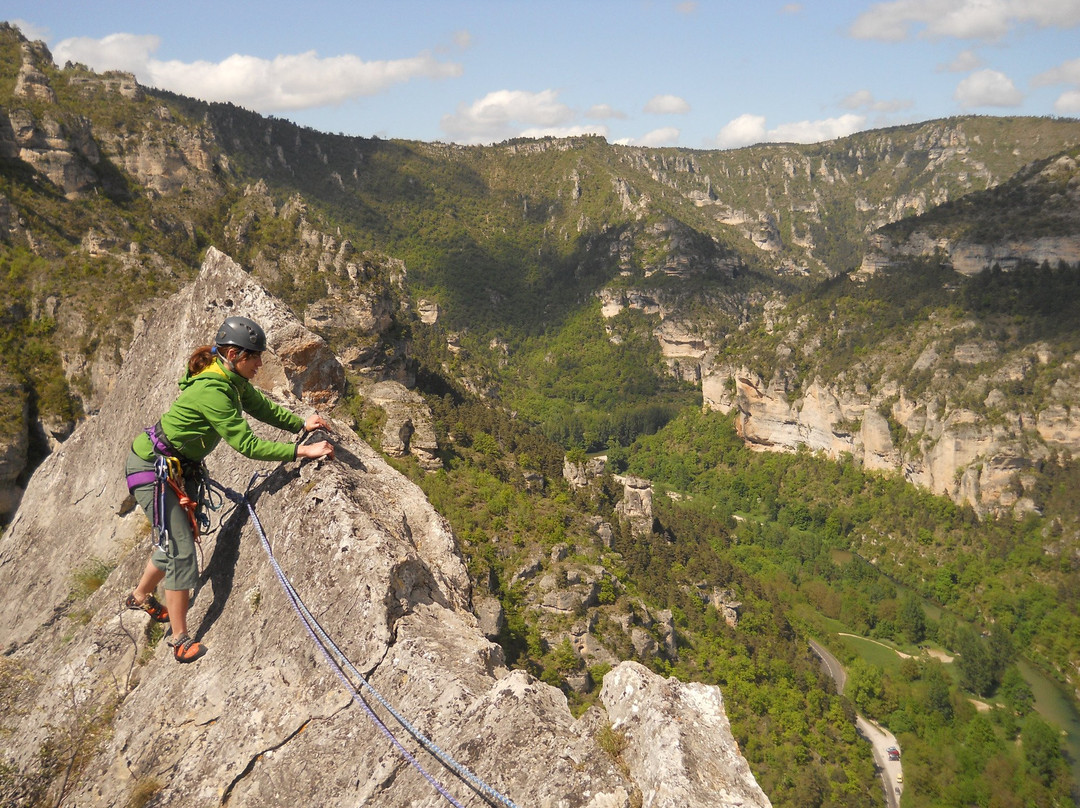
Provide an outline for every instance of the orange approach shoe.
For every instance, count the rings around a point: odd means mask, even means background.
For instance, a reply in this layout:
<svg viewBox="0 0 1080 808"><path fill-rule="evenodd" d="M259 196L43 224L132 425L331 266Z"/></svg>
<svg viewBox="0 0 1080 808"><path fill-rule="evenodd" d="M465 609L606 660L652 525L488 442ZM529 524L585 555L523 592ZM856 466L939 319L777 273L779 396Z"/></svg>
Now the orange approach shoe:
<svg viewBox="0 0 1080 808"><path fill-rule="evenodd" d="M147 612L154 621L159 622L169 622L169 615L167 609L155 598L153 594L148 595L144 601L140 603L135 599L134 592L128 596L126 603L126 608L134 610L141 610Z"/></svg>
<svg viewBox="0 0 1080 808"><path fill-rule="evenodd" d="M186 634L179 637L172 645L175 659L181 663L185 663L192 662L198 659L206 653L206 647L196 641Z"/></svg>

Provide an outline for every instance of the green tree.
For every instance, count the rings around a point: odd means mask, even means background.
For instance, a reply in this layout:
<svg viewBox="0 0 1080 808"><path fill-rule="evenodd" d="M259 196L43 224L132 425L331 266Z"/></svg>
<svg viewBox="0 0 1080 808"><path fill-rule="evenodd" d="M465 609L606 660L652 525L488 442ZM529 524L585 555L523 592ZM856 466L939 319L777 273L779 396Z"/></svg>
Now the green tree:
<svg viewBox="0 0 1080 808"><path fill-rule="evenodd" d="M1033 712L1024 719L1021 732L1021 740L1025 761L1031 771L1043 785L1050 785L1063 761L1061 751L1060 732Z"/></svg>
<svg viewBox="0 0 1080 808"><path fill-rule="evenodd" d="M927 709L931 712L940 715L947 723L953 719L953 708L950 693L949 677L939 662L928 666L923 677L926 682L925 700Z"/></svg>
<svg viewBox="0 0 1080 808"><path fill-rule="evenodd" d="M1021 715L1025 715L1031 711L1034 701L1032 690L1016 666L1014 665L1007 668L1002 678L999 693L1009 708Z"/></svg>
<svg viewBox="0 0 1080 808"><path fill-rule="evenodd" d="M1015 659L1016 653L1010 634L998 621L991 628L988 647L989 662L993 679L995 684L1000 683L1005 672Z"/></svg>
<svg viewBox="0 0 1080 808"><path fill-rule="evenodd" d="M958 636L958 655L956 662L960 686L980 696L988 695L993 691L995 684L994 674L988 646L974 631L965 627L960 629Z"/></svg>
<svg viewBox="0 0 1080 808"><path fill-rule="evenodd" d="M829 784L821 763L811 762L800 767L795 780L794 788L792 793L793 803L804 808L820 808L825 804L829 794Z"/></svg>
<svg viewBox="0 0 1080 808"><path fill-rule="evenodd" d="M984 769L987 762L1000 751L1001 745L995 732L993 724L986 713L977 713L964 728L962 756L965 770L980 772Z"/></svg>
<svg viewBox="0 0 1080 808"><path fill-rule="evenodd" d="M899 614L897 618L900 630L909 641L916 644L922 642L926 635L926 617L921 602L915 594L908 594L902 601Z"/></svg>
<svg viewBox="0 0 1080 808"><path fill-rule="evenodd" d="M956 589L958 582L958 577L951 565L946 565L938 570L934 580L934 596L941 604L950 604L956 597Z"/></svg>
<svg viewBox="0 0 1080 808"><path fill-rule="evenodd" d="M880 703L884 693L882 670L870 664L859 658L849 667L845 693L860 710L870 715L878 715L880 708Z"/></svg>

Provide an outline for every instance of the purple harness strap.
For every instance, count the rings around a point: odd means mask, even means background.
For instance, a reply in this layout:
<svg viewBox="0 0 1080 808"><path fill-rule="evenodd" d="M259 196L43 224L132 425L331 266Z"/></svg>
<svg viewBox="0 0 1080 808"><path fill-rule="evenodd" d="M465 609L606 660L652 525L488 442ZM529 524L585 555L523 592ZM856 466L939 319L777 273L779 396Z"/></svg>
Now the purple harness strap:
<svg viewBox="0 0 1080 808"><path fill-rule="evenodd" d="M160 424L155 424L143 430L150 439L156 453L161 456L170 457L176 456L176 452L164 436L160 428ZM154 471L140 471L127 476L126 481L129 492L139 486L154 483L158 480L158 473Z"/></svg>
<svg viewBox="0 0 1080 808"><path fill-rule="evenodd" d="M152 471L141 471L127 475L126 479L129 492L140 486L154 483L157 478L156 472Z"/></svg>

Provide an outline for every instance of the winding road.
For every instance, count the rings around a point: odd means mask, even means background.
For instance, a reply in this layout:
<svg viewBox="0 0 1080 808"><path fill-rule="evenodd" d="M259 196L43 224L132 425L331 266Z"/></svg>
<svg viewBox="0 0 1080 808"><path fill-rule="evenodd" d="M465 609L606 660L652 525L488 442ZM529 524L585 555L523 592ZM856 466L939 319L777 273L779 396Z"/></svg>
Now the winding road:
<svg viewBox="0 0 1080 808"><path fill-rule="evenodd" d="M887 752L888 748L897 746L896 740L892 733L858 714L856 720L857 729L871 744L876 766L881 776L889 808L898 808L902 789L902 765L900 760L889 760ZM824 667L836 685L837 693L842 693L846 682L846 672L837 659L825 648L813 640L809 640L810 648L822 661Z"/></svg>

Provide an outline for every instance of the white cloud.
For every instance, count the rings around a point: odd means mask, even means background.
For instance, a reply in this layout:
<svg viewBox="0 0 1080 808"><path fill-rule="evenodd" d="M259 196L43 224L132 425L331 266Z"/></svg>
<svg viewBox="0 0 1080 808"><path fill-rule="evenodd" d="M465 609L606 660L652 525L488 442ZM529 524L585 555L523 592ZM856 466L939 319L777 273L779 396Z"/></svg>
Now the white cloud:
<svg viewBox="0 0 1080 808"><path fill-rule="evenodd" d="M863 89L848 95L841 103L844 108L854 110L862 109L877 112L890 113L911 108L914 103L910 100L900 99L882 100L876 99L870 91Z"/></svg>
<svg viewBox="0 0 1080 808"><path fill-rule="evenodd" d="M783 124L768 132L769 141L778 142L814 143L833 139L851 134L859 130L865 122L865 116L853 114L846 114L839 117L814 121L805 121Z"/></svg>
<svg viewBox="0 0 1080 808"><path fill-rule="evenodd" d="M1080 2L1076 0L1014 0L1010 5L1021 11L1029 18L1042 27L1072 27L1080 24Z"/></svg>
<svg viewBox="0 0 1080 808"><path fill-rule="evenodd" d="M458 76L462 71L460 64L439 61L429 53L398 60L365 61L353 55L321 57L315 52L280 55L272 59L235 54L220 62L161 61L152 57L161 44L160 38L152 35L113 34L102 39L78 38L63 40L54 48L54 57L58 64L68 60L82 63L98 71L117 69L133 72L141 83L210 101L228 101L261 112L274 112L337 104L352 98L377 94L396 84L419 78L437 79Z"/></svg>
<svg viewBox="0 0 1080 808"><path fill-rule="evenodd" d="M587 112L585 116L594 119L612 119L610 118L624 119L627 117L625 113L607 104L599 104L592 106Z"/></svg>
<svg viewBox="0 0 1080 808"><path fill-rule="evenodd" d="M1062 93L1056 101L1054 107L1056 112L1063 115L1071 115L1080 114L1080 89L1076 90L1070 90Z"/></svg>
<svg viewBox="0 0 1080 808"><path fill-rule="evenodd" d="M920 0L896 0L896 2L879 3L862 13L852 24L848 32L856 39L872 39L888 41L901 41L907 38L912 21L924 21L933 14L935 2L920 2ZM947 4L943 0L938 7L943 7Z"/></svg>
<svg viewBox="0 0 1080 808"><path fill-rule="evenodd" d="M860 130L865 124L866 120L865 116L854 114L846 114L839 117L814 121L805 121L782 124L772 129L766 129L764 116L745 114L728 123L717 136L717 145L721 148L736 148L763 142L781 142L814 143L846 136Z"/></svg>
<svg viewBox="0 0 1080 808"><path fill-rule="evenodd" d="M803 8L802 3L792 2L784 5L781 10L781 13L786 14L797 14L802 12Z"/></svg>
<svg viewBox="0 0 1080 808"><path fill-rule="evenodd" d="M657 95L650 99L644 106L643 111L649 114L684 114L689 112L691 108L689 104L683 99L677 96L676 95Z"/></svg>
<svg viewBox="0 0 1080 808"><path fill-rule="evenodd" d="M854 21L849 30L850 34L857 39L875 39L889 41L903 41L916 29L921 35L929 38L953 37L963 39L998 40L1020 24L1032 23L1040 27L1070 28L1080 24L1080 0L893 0L874 4Z"/></svg>
<svg viewBox="0 0 1080 808"><path fill-rule="evenodd" d="M717 145L723 148L736 148L764 141L766 137L765 117L746 113L731 121L723 127L717 137Z"/></svg>
<svg viewBox="0 0 1080 808"><path fill-rule="evenodd" d="M472 46L472 34L467 30L462 29L453 34L453 40L455 45L463 50L468 49Z"/></svg>
<svg viewBox="0 0 1080 808"><path fill-rule="evenodd" d="M649 147L673 146L678 144L680 134L680 130L675 127L664 127L651 131L639 138L632 139L629 143L633 145Z"/></svg>
<svg viewBox="0 0 1080 808"><path fill-rule="evenodd" d="M1031 80L1034 86L1044 86L1063 83L1068 84L1074 84L1080 87L1080 57L1066 62L1036 76Z"/></svg>
<svg viewBox="0 0 1080 808"><path fill-rule="evenodd" d="M863 89L849 95L840 104L849 109L856 109L866 107L873 103L873 97L870 91Z"/></svg>
<svg viewBox="0 0 1080 808"><path fill-rule="evenodd" d="M983 66L983 61L974 50L967 49L958 53L952 62L942 64L937 67L939 72L969 72Z"/></svg>
<svg viewBox="0 0 1080 808"><path fill-rule="evenodd" d="M685 0L676 5L676 10L680 13L686 15L693 15L698 9L698 3L694 0Z"/></svg>
<svg viewBox="0 0 1080 808"><path fill-rule="evenodd" d="M501 90L492 92L469 105L459 104L456 113L443 116L440 123L442 129L454 139L469 143L492 142L523 135L525 131L552 133L559 127L565 127L574 116L574 111L558 100L558 93L553 90L545 90L537 93L526 91Z"/></svg>
<svg viewBox="0 0 1080 808"><path fill-rule="evenodd" d="M32 41L47 41L49 38L50 30L46 28L22 19L15 18L10 21L12 25L19 29L26 39Z"/></svg>
<svg viewBox="0 0 1080 808"><path fill-rule="evenodd" d="M997 107L1016 107L1023 101L1023 95L1006 75L998 71L986 69L972 74L961 81L954 92L954 97L964 108L970 108L990 106Z"/></svg>

